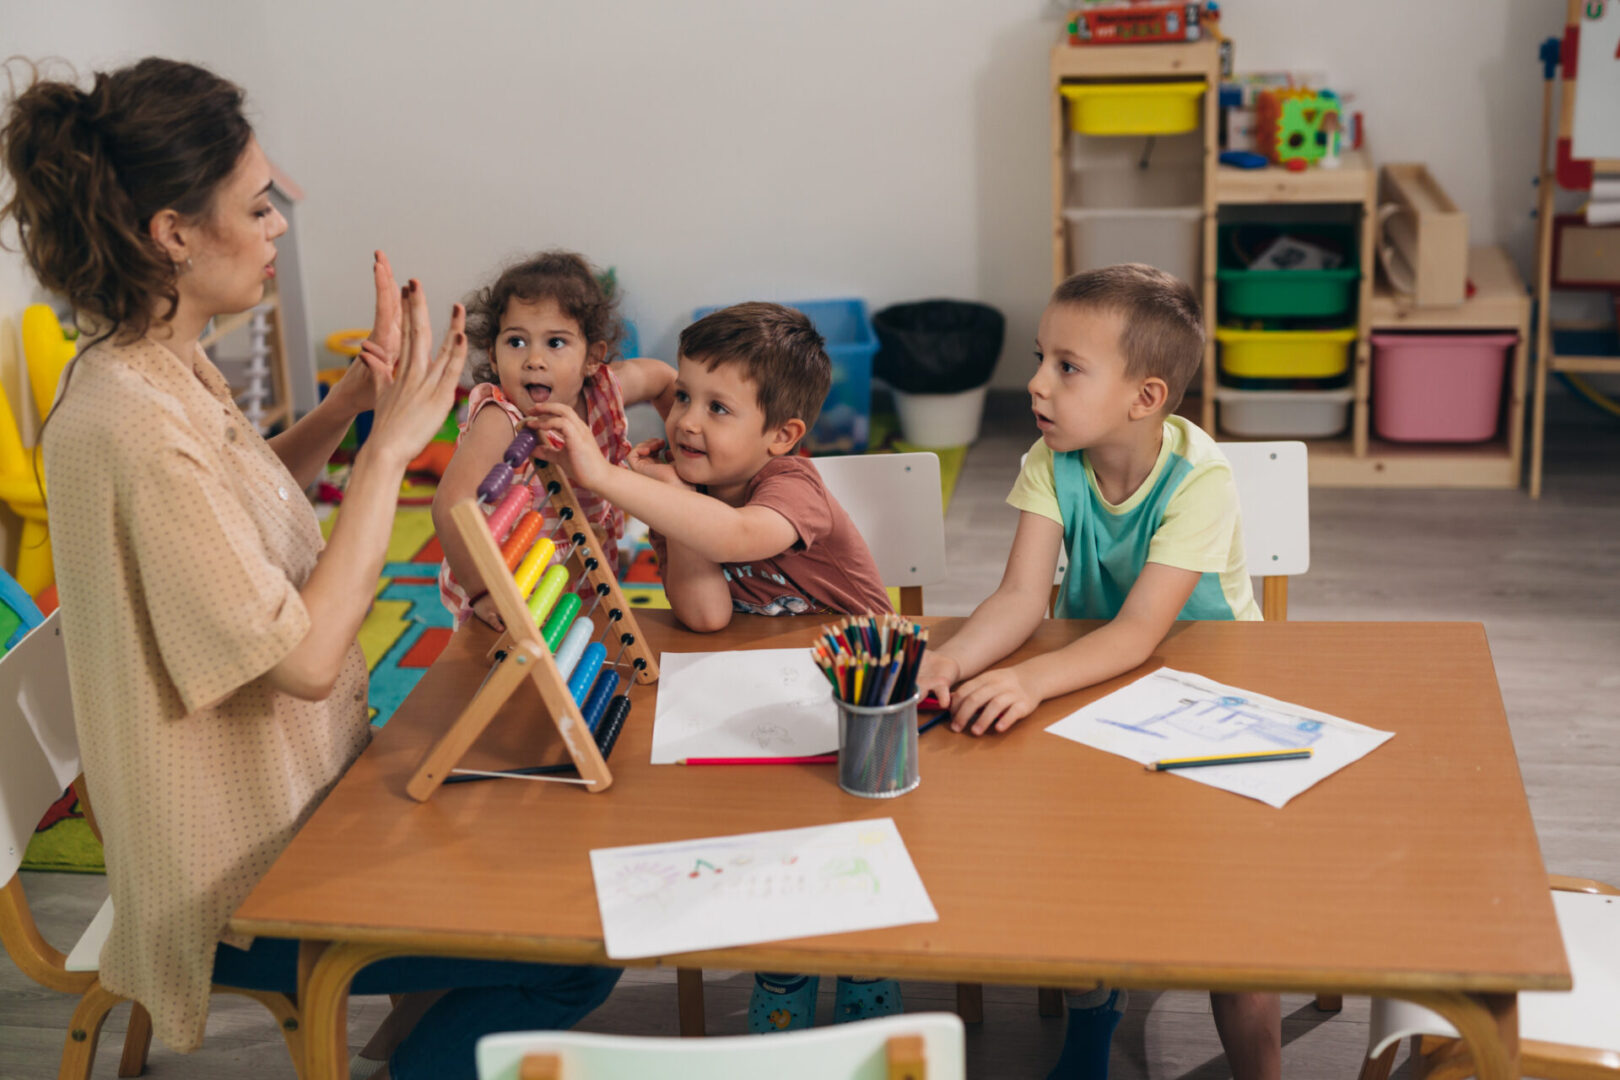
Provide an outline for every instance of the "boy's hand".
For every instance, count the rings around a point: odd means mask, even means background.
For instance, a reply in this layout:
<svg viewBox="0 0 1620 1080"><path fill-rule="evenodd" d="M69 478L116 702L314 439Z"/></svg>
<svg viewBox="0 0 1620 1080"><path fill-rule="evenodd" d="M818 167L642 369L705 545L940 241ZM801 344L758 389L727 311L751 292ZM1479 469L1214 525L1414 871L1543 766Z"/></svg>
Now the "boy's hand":
<svg viewBox="0 0 1620 1080"><path fill-rule="evenodd" d="M626 465L637 473L665 483L690 488L686 483L679 478L672 463L667 460L667 442L663 439L649 439L635 446L626 461Z"/></svg>
<svg viewBox="0 0 1620 1080"><path fill-rule="evenodd" d="M916 688L925 697L932 694L944 710L951 706L951 689L961 676L960 663L935 651L924 652L916 679Z"/></svg>
<svg viewBox="0 0 1620 1080"><path fill-rule="evenodd" d="M589 427L573 408L563 403L547 402L537 406L525 424L536 431L538 438L533 457L560 464L574 482L594 490L612 467L603 455Z"/></svg>
<svg viewBox="0 0 1620 1080"><path fill-rule="evenodd" d="M1043 700L1028 687L1016 665L986 672L962 685L952 715L951 728L960 733L972 720L971 733L979 736L994 727L997 732L1006 732L1020 719L1032 712Z"/></svg>

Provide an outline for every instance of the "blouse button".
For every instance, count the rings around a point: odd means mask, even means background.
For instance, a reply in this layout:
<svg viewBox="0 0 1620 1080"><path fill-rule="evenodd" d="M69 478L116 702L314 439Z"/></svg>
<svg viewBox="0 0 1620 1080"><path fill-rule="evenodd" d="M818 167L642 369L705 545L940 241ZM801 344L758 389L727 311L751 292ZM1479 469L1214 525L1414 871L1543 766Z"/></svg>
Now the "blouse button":
<svg viewBox="0 0 1620 1080"><path fill-rule="evenodd" d="M277 493L280 499L284 501L288 500L289 497L288 492L284 485L277 488Z"/></svg>
<svg viewBox="0 0 1620 1080"><path fill-rule="evenodd" d="M237 438L237 430L233 427L228 427L226 431L227 440L234 442Z"/></svg>

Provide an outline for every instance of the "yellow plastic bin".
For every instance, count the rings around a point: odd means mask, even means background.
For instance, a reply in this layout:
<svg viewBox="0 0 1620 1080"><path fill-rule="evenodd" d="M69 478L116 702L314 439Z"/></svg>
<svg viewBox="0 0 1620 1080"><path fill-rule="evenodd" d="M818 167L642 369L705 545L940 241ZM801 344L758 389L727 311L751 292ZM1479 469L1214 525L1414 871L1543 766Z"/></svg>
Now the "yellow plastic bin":
<svg viewBox="0 0 1620 1080"><path fill-rule="evenodd" d="M1357 332L1354 328L1320 331L1269 330L1249 330L1221 327L1214 332L1220 347L1220 369L1229 375L1244 378L1288 379L1311 378L1330 378L1347 372Z"/></svg>
<svg viewBox="0 0 1620 1080"><path fill-rule="evenodd" d="M1069 103L1070 128L1077 132L1088 135L1120 136L1181 134L1197 129L1200 118L1200 101L1205 88L1203 82L1164 82L1156 83L1064 84L1059 89Z"/></svg>

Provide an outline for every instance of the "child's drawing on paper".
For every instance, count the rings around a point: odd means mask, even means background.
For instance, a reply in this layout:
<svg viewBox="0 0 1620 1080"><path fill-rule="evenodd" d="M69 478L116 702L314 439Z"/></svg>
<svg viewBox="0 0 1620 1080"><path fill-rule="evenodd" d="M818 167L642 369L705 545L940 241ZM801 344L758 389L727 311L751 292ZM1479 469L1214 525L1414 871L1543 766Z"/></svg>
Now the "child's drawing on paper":
<svg viewBox="0 0 1620 1080"><path fill-rule="evenodd" d="M1182 698L1175 707L1135 723L1103 716L1098 716L1098 722L1168 740L1172 737L1171 730L1216 743L1246 735L1256 736L1270 743L1290 749L1309 746L1320 738L1322 729L1321 721L1257 708L1245 697L1230 695L1205 695Z"/></svg>

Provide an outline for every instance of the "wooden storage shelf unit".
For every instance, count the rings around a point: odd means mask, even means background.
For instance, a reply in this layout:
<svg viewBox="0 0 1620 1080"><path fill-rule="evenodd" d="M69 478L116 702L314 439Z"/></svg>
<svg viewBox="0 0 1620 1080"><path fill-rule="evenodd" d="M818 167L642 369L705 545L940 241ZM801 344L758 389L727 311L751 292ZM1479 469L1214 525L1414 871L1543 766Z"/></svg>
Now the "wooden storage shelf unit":
<svg viewBox="0 0 1620 1080"><path fill-rule="evenodd" d="M1070 193L1067 115L1060 89L1065 82L1202 79L1206 84L1202 113L1202 280L1198 282L1208 335L1202 378L1189 389L1202 427L1219 438L1217 384L1214 332L1217 320L1216 229L1220 207L1323 205L1354 217L1361 275L1357 295L1352 380L1354 395L1348 434L1331 439L1311 440L1311 483L1324 486L1403 487L1514 487L1520 480L1529 306L1522 281L1506 254L1497 248L1475 248L1469 255L1469 273L1477 294L1457 306L1418 308L1374 282L1378 171L1366 153L1352 150L1342 154L1338 169L1311 168L1299 173L1275 166L1250 171L1218 164L1217 142L1219 64L1217 43L1069 46L1065 41L1052 48L1050 68L1053 270L1055 284L1070 273L1064 210ZM1513 355L1501 431L1495 441L1476 445L1391 443L1371 437L1371 334L1374 329L1514 330L1521 340ZM1576 371L1620 371L1620 358L1567 358Z"/></svg>

